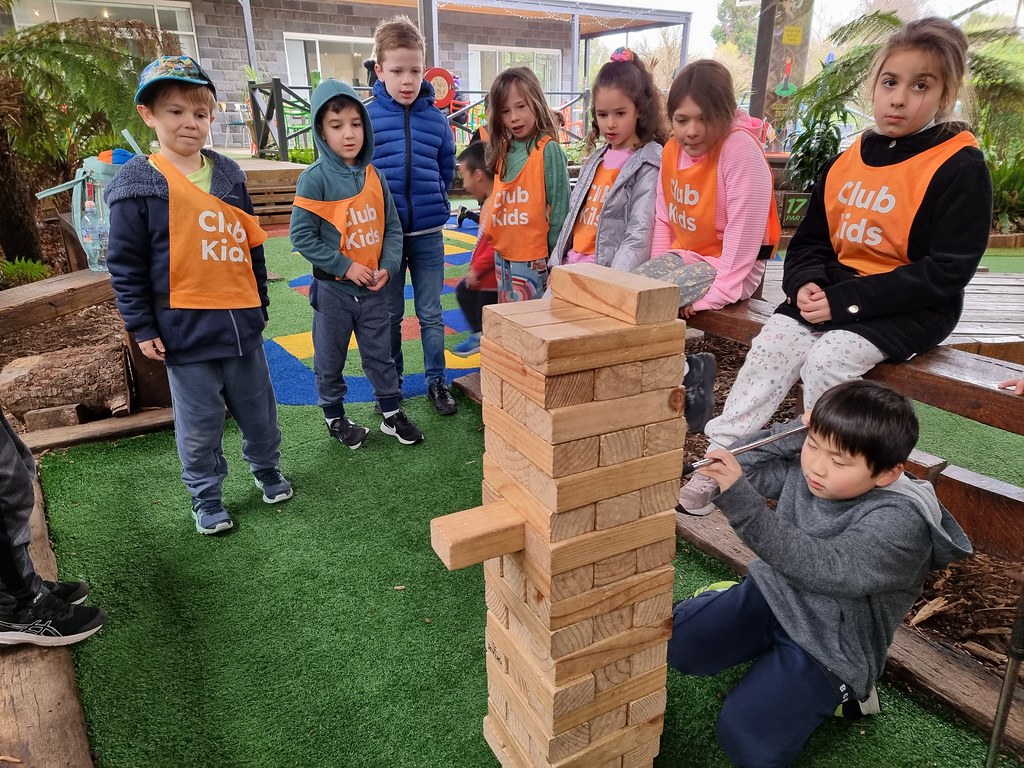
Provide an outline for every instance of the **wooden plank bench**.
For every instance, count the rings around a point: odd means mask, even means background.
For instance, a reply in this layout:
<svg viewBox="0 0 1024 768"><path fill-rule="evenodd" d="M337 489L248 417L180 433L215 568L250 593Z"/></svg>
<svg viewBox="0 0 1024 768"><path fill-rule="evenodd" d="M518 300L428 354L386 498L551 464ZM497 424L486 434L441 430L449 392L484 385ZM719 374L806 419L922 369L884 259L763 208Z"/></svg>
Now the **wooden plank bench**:
<svg viewBox="0 0 1024 768"><path fill-rule="evenodd" d="M6 334L57 318L112 299L114 295L107 273L84 270L49 278L25 285L0 291L0 333Z"/></svg>

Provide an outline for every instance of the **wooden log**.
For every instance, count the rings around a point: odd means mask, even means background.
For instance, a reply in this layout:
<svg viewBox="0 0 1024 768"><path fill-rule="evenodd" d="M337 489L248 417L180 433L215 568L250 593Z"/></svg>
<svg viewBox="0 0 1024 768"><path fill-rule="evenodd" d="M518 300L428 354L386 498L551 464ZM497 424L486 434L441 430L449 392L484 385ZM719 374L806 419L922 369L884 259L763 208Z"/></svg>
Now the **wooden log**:
<svg viewBox="0 0 1024 768"><path fill-rule="evenodd" d="M679 286L594 264L581 263L556 267L550 272L549 287L553 296L635 325L640 325L672 321L677 317L679 302Z"/></svg>
<svg viewBox="0 0 1024 768"><path fill-rule="evenodd" d="M107 273L83 270L0 291L0 329L7 334L72 313L88 307L114 299L113 291Z"/></svg>
<svg viewBox="0 0 1024 768"><path fill-rule="evenodd" d="M21 419L27 411L78 403L91 411L108 412L116 416L127 415L129 408L129 393L123 344L120 340L99 345L67 349L14 360L0 372L0 399L11 413Z"/></svg>
<svg viewBox="0 0 1024 768"><path fill-rule="evenodd" d="M431 519L431 547L449 570L456 570L495 557L524 549L525 518L511 505L506 502L499 502Z"/></svg>

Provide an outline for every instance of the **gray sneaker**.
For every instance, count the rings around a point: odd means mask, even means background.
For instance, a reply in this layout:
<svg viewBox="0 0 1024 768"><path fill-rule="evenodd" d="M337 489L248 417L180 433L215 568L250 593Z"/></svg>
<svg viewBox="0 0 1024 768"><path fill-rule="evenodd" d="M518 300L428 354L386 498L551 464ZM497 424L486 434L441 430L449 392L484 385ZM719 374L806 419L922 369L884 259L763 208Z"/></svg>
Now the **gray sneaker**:
<svg viewBox="0 0 1024 768"><path fill-rule="evenodd" d="M213 535L233 528L234 522L220 499L192 499L192 513L198 533L206 535Z"/></svg>
<svg viewBox="0 0 1024 768"><path fill-rule="evenodd" d="M710 501L710 496L718 491L718 487L716 481L698 471L693 474L690 479L680 490L679 503L676 511L695 516L705 516L715 511L715 506Z"/></svg>
<svg viewBox="0 0 1024 768"><path fill-rule="evenodd" d="M293 495L293 490L291 485L278 468L269 468L254 472L255 483L263 492L263 500L270 505L290 499Z"/></svg>

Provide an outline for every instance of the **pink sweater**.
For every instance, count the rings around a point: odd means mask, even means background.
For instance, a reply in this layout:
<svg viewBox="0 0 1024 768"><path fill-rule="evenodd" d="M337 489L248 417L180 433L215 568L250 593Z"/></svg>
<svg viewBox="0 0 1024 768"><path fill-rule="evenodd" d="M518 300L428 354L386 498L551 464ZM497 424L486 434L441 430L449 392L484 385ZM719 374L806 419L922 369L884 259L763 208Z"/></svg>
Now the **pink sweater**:
<svg viewBox="0 0 1024 768"><path fill-rule="evenodd" d="M705 260L717 269L717 276L707 295L693 304L695 311L717 309L750 297L759 285L766 263L755 259L765 238L766 220L773 192L773 181L760 144L756 138L761 122L739 109L732 127L745 129L731 132L725 140L719 160L715 223L717 235L724 241L720 258L706 258L692 251L674 250L687 264ZM673 237L668 221L668 212L663 186L659 183L657 192L656 213L651 253L652 258L670 250ZM688 168L706 158L693 159L684 151L679 151L679 169Z"/></svg>

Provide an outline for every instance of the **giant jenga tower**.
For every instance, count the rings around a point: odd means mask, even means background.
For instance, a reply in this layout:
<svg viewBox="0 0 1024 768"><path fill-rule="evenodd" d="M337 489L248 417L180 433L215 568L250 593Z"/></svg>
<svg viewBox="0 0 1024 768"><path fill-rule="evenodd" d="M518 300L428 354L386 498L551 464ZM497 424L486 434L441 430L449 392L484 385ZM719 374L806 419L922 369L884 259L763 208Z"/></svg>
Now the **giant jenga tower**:
<svg viewBox="0 0 1024 768"><path fill-rule="evenodd" d="M500 305L485 310L481 376L485 430L483 506L432 520L432 545L449 570L484 561L487 612L486 643L489 699L483 734L504 768L649 768L658 752L666 700L666 644L670 633L675 544L674 521L686 428L682 419L685 324L677 319L679 287L589 264L555 269L550 278L553 299Z"/></svg>

